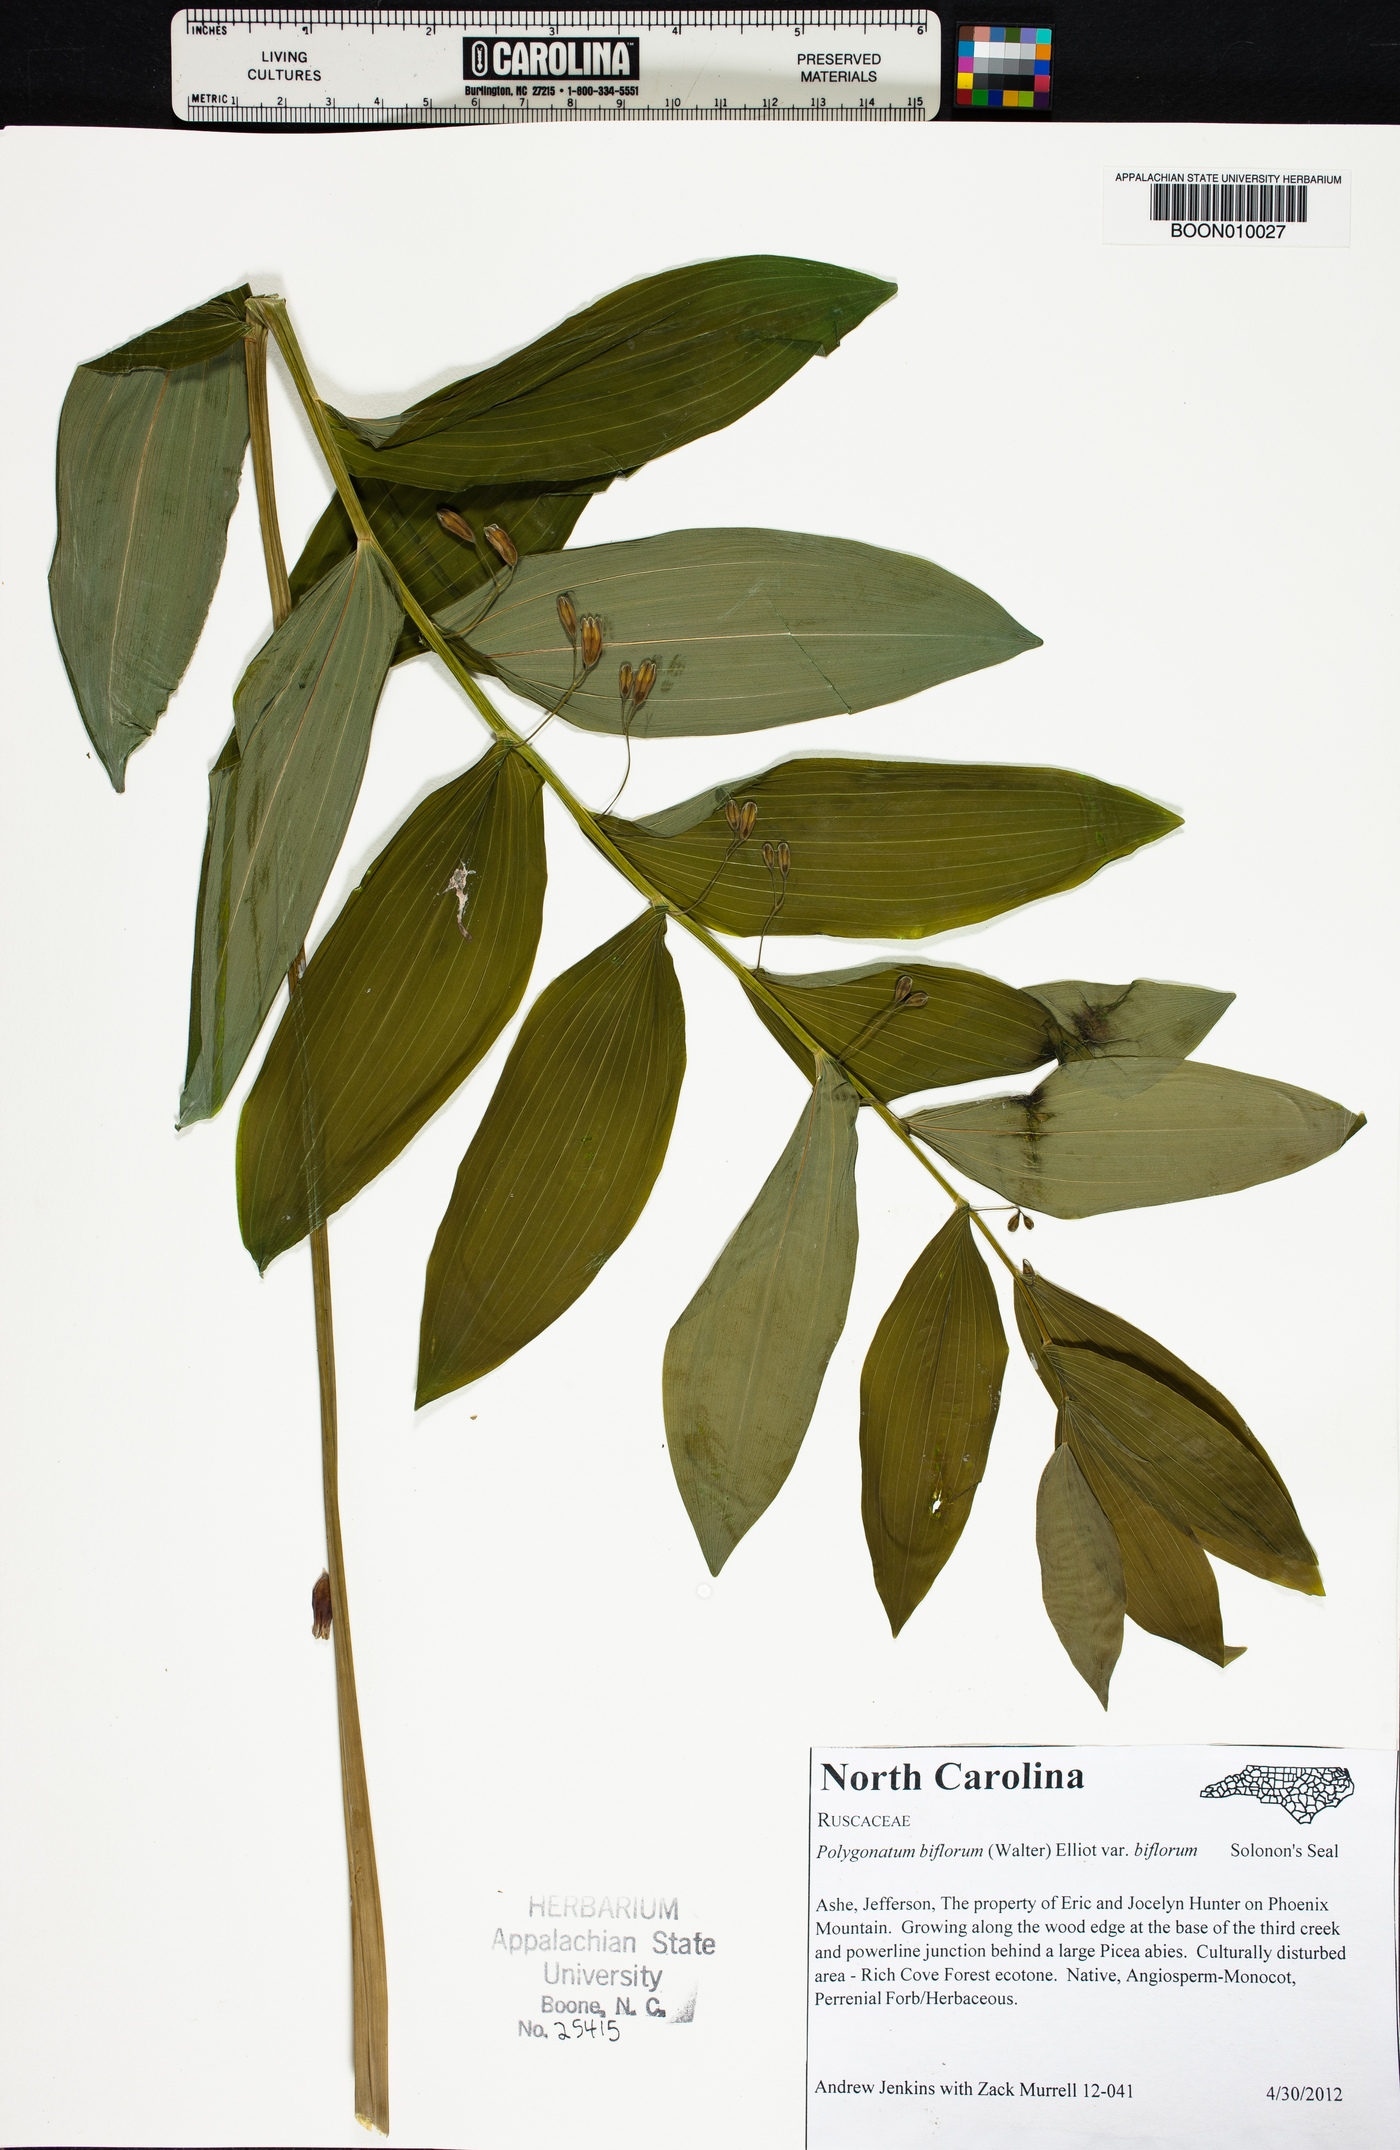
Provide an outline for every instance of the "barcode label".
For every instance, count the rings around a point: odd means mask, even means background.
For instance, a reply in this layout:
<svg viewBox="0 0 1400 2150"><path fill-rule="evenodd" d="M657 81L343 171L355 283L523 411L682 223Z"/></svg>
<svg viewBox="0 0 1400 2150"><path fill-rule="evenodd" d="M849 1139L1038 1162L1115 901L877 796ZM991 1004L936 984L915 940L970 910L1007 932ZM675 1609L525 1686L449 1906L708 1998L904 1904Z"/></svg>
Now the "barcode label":
<svg viewBox="0 0 1400 2150"><path fill-rule="evenodd" d="M1151 185L1150 219L1155 222L1302 224L1308 220L1308 186L1293 184L1155 183Z"/></svg>
<svg viewBox="0 0 1400 2150"><path fill-rule="evenodd" d="M1145 169L1104 168L1103 239L1110 244L1267 251L1350 245L1350 174L1336 169L1255 170L1234 168L1203 169L1160 157Z"/></svg>

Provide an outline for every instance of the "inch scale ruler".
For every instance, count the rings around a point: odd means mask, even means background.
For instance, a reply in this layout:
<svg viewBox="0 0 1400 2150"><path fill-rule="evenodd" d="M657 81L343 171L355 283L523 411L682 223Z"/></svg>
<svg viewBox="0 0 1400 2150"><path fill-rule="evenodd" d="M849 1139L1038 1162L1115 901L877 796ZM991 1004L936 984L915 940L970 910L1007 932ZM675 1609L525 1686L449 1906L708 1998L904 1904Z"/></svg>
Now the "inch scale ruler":
<svg viewBox="0 0 1400 2150"><path fill-rule="evenodd" d="M940 90L940 26L938 14L924 7L785 9L314 9L268 8L183 8L171 19L172 101L176 117L193 125L396 126L679 120L930 121L937 115Z"/></svg>

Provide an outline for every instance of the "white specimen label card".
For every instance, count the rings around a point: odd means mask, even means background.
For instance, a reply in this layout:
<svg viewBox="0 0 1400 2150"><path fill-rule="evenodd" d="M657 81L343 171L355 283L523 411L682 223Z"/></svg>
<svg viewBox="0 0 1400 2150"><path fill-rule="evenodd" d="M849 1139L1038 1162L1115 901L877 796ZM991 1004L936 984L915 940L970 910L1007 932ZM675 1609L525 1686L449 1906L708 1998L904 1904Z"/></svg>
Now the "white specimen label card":
<svg viewBox="0 0 1400 2150"><path fill-rule="evenodd" d="M1350 173L1341 169L1211 170L1166 165L1130 169L1110 165L1104 168L1103 233L1104 242L1184 247L1223 246L1250 249L1308 246L1338 247L1350 245Z"/></svg>
<svg viewBox="0 0 1400 2150"><path fill-rule="evenodd" d="M182 9L171 18L172 100L175 116L192 124L467 125L569 120L930 120L939 111L940 19L929 9L647 9L316 9L301 17L284 9Z"/></svg>
<svg viewBox="0 0 1400 2150"><path fill-rule="evenodd" d="M1152 2150L1332 2145L1367 2150L1400 2132L1395 1969L1395 1755L1373 1750L1165 1747L817 1749L811 1769L808 2150L912 2150L913 2145L1150 2145Z"/></svg>

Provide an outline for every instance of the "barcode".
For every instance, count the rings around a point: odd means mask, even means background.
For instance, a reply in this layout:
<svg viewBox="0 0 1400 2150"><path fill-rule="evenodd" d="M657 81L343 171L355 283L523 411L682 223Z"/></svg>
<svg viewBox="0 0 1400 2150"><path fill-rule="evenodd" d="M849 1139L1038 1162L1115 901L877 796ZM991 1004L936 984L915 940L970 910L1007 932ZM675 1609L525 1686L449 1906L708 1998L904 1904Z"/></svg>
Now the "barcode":
<svg viewBox="0 0 1400 2150"><path fill-rule="evenodd" d="M1189 183L1151 183L1150 220L1201 223L1227 222L1295 224L1307 222L1307 186L1294 184Z"/></svg>

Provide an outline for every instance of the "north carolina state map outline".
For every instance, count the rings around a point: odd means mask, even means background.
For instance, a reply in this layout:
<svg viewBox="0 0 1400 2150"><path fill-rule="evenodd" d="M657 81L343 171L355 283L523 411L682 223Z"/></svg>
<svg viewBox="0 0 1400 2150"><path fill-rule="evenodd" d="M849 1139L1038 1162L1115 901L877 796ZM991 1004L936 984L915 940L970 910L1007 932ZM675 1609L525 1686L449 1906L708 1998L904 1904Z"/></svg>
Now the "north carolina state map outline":
<svg viewBox="0 0 1400 2150"><path fill-rule="evenodd" d="M1279 1805L1298 1825L1310 1825L1319 1814L1337 1806L1354 1794L1355 1786L1348 1768L1328 1765L1251 1765L1200 1790L1201 1798L1253 1797L1262 1803Z"/></svg>

